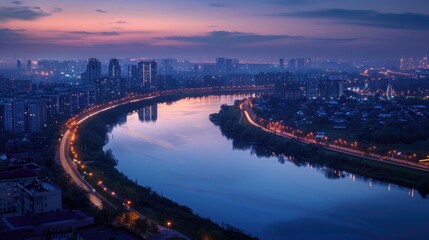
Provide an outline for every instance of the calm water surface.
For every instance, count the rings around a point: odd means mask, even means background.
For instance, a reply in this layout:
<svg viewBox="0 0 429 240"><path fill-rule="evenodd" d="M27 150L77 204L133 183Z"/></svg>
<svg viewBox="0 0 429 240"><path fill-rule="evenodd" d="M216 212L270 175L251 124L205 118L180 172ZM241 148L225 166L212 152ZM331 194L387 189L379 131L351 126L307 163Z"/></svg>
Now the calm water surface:
<svg viewBox="0 0 429 240"><path fill-rule="evenodd" d="M209 114L217 112L222 104L232 104L235 99L243 99L244 95L230 95L187 99L181 100L172 104L159 104L128 114L121 123L115 126L110 134L110 140L104 149L112 149L114 155L119 160L118 169L142 185L149 186L161 194L181 204L188 206L201 216L209 217L216 222L231 224L263 239L429 239L429 202L412 189L403 188L387 183L378 183L373 180L345 173L343 178L337 179L327 178L325 170L319 167L303 166L299 167L287 161L282 165L276 157L260 158L253 154L251 150L234 150L231 141L222 136L220 130L209 121Z"/></svg>

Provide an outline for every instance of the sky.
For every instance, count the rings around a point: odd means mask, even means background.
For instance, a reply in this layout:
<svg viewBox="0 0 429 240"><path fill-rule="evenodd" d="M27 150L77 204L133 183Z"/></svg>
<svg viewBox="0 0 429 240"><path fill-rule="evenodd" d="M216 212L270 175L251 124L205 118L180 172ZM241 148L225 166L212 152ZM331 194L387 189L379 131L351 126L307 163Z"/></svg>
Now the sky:
<svg viewBox="0 0 429 240"><path fill-rule="evenodd" d="M390 59L402 57L422 57L429 49L429 0L231 0L120 0L27 0L17 1L1 0L0 5L0 58L14 58L85 59L90 57L107 58L113 57L126 58L173 58L209 62L220 56L237 58L246 62L276 62L278 58L309 57L360 59Z"/></svg>

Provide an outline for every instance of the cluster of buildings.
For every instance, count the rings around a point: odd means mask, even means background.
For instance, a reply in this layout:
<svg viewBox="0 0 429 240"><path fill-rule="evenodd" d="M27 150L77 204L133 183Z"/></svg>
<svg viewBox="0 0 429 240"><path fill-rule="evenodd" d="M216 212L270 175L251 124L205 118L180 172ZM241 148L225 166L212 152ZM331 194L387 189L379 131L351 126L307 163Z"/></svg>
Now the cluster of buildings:
<svg viewBox="0 0 429 240"><path fill-rule="evenodd" d="M122 69L118 59L110 59L108 69L108 76L102 76L101 63L97 58L90 58L85 72L81 74L82 85L87 86L95 86L97 93L100 98L123 96L126 91L127 85L138 90L154 90L158 88L157 83L157 64L154 60L141 61L136 65L128 65L127 76L122 76Z"/></svg>
<svg viewBox="0 0 429 240"><path fill-rule="evenodd" d="M317 69L319 61L313 61L309 58L296 58L288 59L280 58L278 64L244 64L233 58L220 57L215 59L215 63L206 63L198 64L172 59L149 60L129 59L120 60L115 58L110 59L107 65L95 58L91 58L86 61L69 61L63 62L48 60L40 60L37 67L31 65L34 61L29 60L31 71L52 72L61 80L52 79L48 81L24 80L13 78L0 77L0 132L8 132L20 134L36 134L41 132L48 126L94 104L110 101L124 96L129 92L142 92L173 89L183 87L213 87L247 85L275 85L277 96L283 99L297 100L303 98L313 99L318 98L339 98L345 89L351 89L364 94L386 93L386 89L396 89L388 92L389 96L398 95L415 95L426 96L429 92L429 71L393 71L382 68L371 68L360 73L356 71L329 71L325 69ZM411 59L401 59L401 69L409 69L417 67ZM427 56L420 61L419 66L427 66ZM70 79L64 82L66 76L75 76L75 80ZM22 63L19 59L16 66L21 68Z"/></svg>
<svg viewBox="0 0 429 240"><path fill-rule="evenodd" d="M275 93L276 97L286 100L299 100L304 98L309 99L316 99L320 98L325 99L336 99L342 96L343 92L345 79L334 74L328 75L298 75L286 72L287 73L264 73L262 77L263 81L275 84ZM257 82L262 80L260 79L260 74L257 78Z"/></svg>
<svg viewBox="0 0 429 240"><path fill-rule="evenodd" d="M94 218L85 214L78 210L74 210L62 209L61 189L50 181L45 179L41 179L37 177L37 172L29 168L23 167L9 167L0 169L0 239L9 240L19 240L23 239L40 240L57 240L78 239L85 240L108 239L141 239L141 237L124 228L118 228L98 223L94 223Z"/></svg>
<svg viewBox="0 0 429 240"><path fill-rule="evenodd" d="M94 58L88 60L86 70L82 75L81 84L77 85L69 85L52 82L41 82L37 83L30 80L19 80L11 78L0 77L0 132L4 132L25 135L36 135L40 133L50 125L56 125L59 120L67 118L83 109L95 104L119 98L125 96L127 89L132 89L135 91L156 90L158 86L157 81L157 66L155 61L142 61L136 66L128 67L133 76L126 78L121 76L122 72L118 59L111 59L109 64L108 75L104 77L102 74L100 61ZM172 79L164 78L160 78L162 83Z"/></svg>
<svg viewBox="0 0 429 240"><path fill-rule="evenodd" d="M59 120L69 117L73 114L95 103L96 95L94 90L80 86L59 86L47 84L45 85L31 84L31 80L25 87L17 87L12 91L5 90L4 85L0 86L1 97L0 98L0 132L5 132L24 135L32 135L40 133L50 125L56 125ZM2 78L6 82L14 84L17 80Z"/></svg>
<svg viewBox="0 0 429 240"><path fill-rule="evenodd" d="M408 70L421 69L425 69L429 68L428 59L428 54L427 54L417 62L415 63L413 58L407 58L401 57L400 60L400 67L399 65L400 70Z"/></svg>
<svg viewBox="0 0 429 240"><path fill-rule="evenodd" d="M27 60L27 63L26 70L31 70L32 66L32 60ZM23 60L19 59L17 61L17 69L21 69L23 68L22 61Z"/></svg>
<svg viewBox="0 0 429 240"><path fill-rule="evenodd" d="M57 211L62 209L61 198L61 189L48 181L37 179L37 172L29 168L16 166L18 167L11 167L3 169L0 169L0 215L4 217L15 216L20 216L32 214L36 214L46 212Z"/></svg>

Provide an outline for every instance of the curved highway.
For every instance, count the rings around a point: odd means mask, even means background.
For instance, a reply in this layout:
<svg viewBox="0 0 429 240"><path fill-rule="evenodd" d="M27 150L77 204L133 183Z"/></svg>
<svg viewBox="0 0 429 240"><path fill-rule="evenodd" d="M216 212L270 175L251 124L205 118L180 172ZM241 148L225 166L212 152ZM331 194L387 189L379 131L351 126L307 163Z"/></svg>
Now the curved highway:
<svg viewBox="0 0 429 240"><path fill-rule="evenodd" d="M169 96L179 94L208 94L227 93L243 91L262 91L272 89L272 86L256 86L240 86L216 88L197 88L174 90L150 93L151 94L131 94L121 99L112 101L91 107L70 118L65 125L65 130L61 136L57 150L56 159L57 163L61 165L64 170L75 184L87 193L92 204L99 208L107 206L114 209L118 209L115 205L98 193L92 185L87 182L79 172L70 154L71 146L75 136L74 133L79 125L90 118L100 113L104 112L122 105L152 99L159 97ZM159 226L160 233L150 237L153 239L165 239L177 236L188 239L186 236L176 231ZM114 194L114 190L108 189L117 199L120 199L120 196ZM126 209L137 211L129 206L125 206ZM144 217L140 212L140 216Z"/></svg>

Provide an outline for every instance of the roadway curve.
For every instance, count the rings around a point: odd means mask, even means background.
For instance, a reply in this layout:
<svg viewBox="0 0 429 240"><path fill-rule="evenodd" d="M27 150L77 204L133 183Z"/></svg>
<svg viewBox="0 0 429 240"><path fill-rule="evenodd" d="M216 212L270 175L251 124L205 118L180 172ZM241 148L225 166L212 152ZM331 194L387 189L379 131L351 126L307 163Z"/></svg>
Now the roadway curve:
<svg viewBox="0 0 429 240"><path fill-rule="evenodd" d="M212 88L210 87L204 88L197 88L174 90L156 92L148 94L129 94L128 96L121 99L98 105L92 107L83 111L69 119L65 125L65 131L62 135L57 150L56 159L57 163L61 165L64 170L71 178L74 183L83 190L88 193L90 201L99 208L106 206L116 209L116 206L110 202L98 193L92 190L96 189L84 179L79 172L70 155L70 146L72 135L72 130L79 125L93 116L116 107L127 104L166 96L181 94L210 94L227 93L247 91L258 91L271 90L273 86L237 86L233 87Z"/></svg>
<svg viewBox="0 0 429 240"><path fill-rule="evenodd" d="M73 163L70 154L69 150L70 146L71 136L72 135L70 130L67 130L63 135L59 147L59 154L57 154L57 160L63 168L65 172L69 175L74 183L86 192L87 192L90 200L96 207L101 208L103 207L103 203L108 205L115 209L117 208L99 194L92 191L93 187L81 176L76 167Z"/></svg>
<svg viewBox="0 0 429 240"><path fill-rule="evenodd" d="M263 131L272 133L279 136L299 142L305 144L310 144L312 145L317 144L318 147L332 151L353 156L377 162L399 166L426 172L429 172L429 167L425 165L398 159L390 157L373 154L367 154L361 151L331 144L328 145L317 143L314 140L305 138L299 138L291 133L275 131L262 126L255 121L256 117L252 109L248 99L247 99L240 105L240 109L250 124L263 130Z"/></svg>

